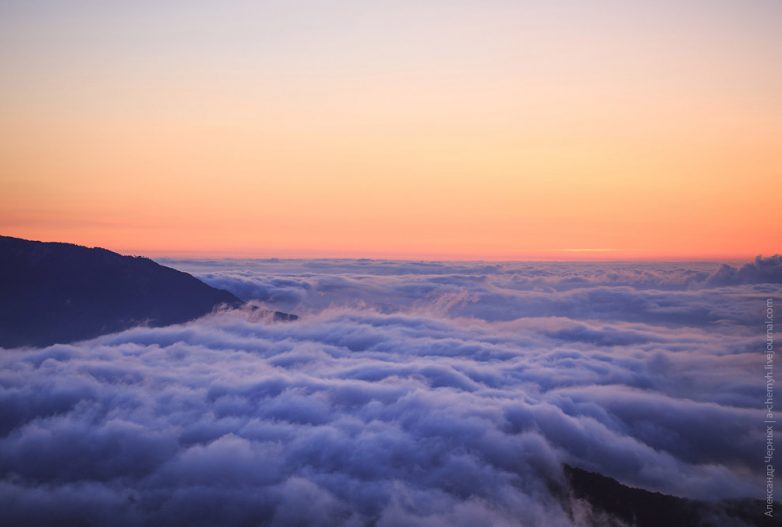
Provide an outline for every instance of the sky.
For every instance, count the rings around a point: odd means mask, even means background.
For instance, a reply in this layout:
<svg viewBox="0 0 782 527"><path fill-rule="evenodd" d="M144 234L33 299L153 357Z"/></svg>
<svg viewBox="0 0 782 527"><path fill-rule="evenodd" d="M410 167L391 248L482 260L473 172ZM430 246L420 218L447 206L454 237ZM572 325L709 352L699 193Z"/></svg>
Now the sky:
<svg viewBox="0 0 782 527"><path fill-rule="evenodd" d="M727 259L779 253L782 235L782 32L782 3L773 0L672 2L444 0L420 1L141 1L133 2L0 0L0 234L50 241L66 241L151 256L346 257L450 259Z"/></svg>

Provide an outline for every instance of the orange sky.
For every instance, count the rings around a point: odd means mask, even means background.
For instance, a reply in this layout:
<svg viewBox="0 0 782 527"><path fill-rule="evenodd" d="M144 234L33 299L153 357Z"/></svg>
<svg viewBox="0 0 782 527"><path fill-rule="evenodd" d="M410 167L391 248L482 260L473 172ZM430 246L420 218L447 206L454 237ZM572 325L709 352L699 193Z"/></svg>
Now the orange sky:
<svg viewBox="0 0 782 527"><path fill-rule="evenodd" d="M5 2L0 7L0 233L34 239L67 241L139 254L170 255L496 259L582 259L739 258L782 252L782 37L775 23L782 19L781 3L762 0L743 2L564 2L546 7L534 2L400 1L369 2L217 3L137 1L124 6L95 2Z"/></svg>

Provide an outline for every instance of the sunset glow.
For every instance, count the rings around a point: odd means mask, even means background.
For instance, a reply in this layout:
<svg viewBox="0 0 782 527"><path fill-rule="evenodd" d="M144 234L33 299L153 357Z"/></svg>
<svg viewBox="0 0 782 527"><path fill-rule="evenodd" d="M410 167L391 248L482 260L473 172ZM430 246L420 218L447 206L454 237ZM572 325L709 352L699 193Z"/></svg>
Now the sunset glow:
<svg viewBox="0 0 782 527"><path fill-rule="evenodd" d="M71 242L138 254L163 255L473 259L671 259L742 258L779 252L782 238L782 46L782 3L769 1L689 2L426 2L176 2L3 2L0 6L0 233L32 239Z"/></svg>

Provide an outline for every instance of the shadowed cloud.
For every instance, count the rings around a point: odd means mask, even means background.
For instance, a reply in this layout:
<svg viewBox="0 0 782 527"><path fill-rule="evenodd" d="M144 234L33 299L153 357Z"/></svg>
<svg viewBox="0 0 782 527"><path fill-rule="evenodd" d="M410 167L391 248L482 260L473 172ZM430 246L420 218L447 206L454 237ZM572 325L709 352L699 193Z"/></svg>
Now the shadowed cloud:
<svg viewBox="0 0 782 527"><path fill-rule="evenodd" d="M758 380L760 334L755 330L773 283L711 286L717 265L659 266L380 263L375 267L362 262L251 262L181 262L181 267L239 295L231 280L260 285L254 301L303 313L300 320L284 323L255 317L251 307L215 313L186 324L159 328L139 327L77 344L30 350L5 350L0 357L0 519L5 524L46 524L58 519L96 524L239 525L572 525L594 520L589 514L574 514L575 503L555 490L565 482L562 463L605 474L631 486L699 499L760 496L755 454L763 432L756 422L763 387Z"/></svg>

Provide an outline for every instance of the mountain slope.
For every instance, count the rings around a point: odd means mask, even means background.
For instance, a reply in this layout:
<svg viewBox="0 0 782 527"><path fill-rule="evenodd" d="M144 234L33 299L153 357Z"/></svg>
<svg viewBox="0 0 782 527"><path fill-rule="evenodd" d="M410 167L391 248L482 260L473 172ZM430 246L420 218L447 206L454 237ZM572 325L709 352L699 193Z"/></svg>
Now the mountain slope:
<svg viewBox="0 0 782 527"><path fill-rule="evenodd" d="M148 258L125 256L100 248L90 248L64 243L47 243L0 236L0 347L37 346L74 341L128 328L138 324L161 325L183 322L209 313L220 304L237 305L241 303L232 293L211 287L188 274L156 263Z"/></svg>
<svg viewBox="0 0 782 527"><path fill-rule="evenodd" d="M687 499L625 486L615 480L608 477L569 466L564 467L574 496L589 503L594 512L593 521L587 523L596 527L624 527L628 526L641 527L720 527L777 526L782 525L778 517L771 518L764 515L766 509L764 501L755 499L725 500L710 502Z"/></svg>

